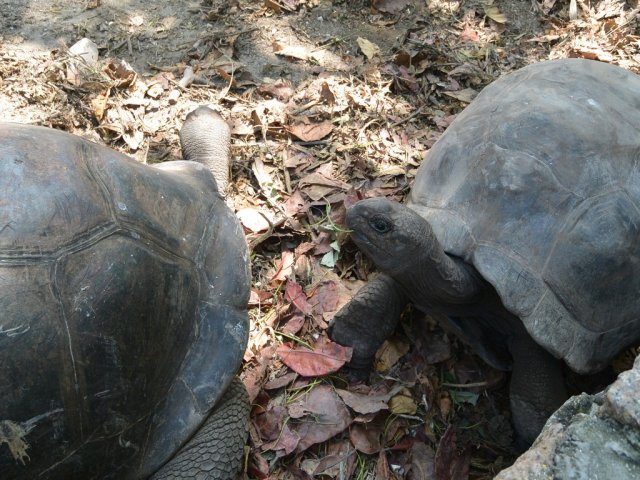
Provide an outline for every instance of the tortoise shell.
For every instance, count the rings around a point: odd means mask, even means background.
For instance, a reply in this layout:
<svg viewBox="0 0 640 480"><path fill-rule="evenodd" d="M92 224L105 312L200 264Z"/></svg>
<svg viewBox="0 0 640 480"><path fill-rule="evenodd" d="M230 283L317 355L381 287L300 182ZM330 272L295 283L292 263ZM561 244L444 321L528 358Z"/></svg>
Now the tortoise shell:
<svg viewBox="0 0 640 480"><path fill-rule="evenodd" d="M148 475L162 465L199 426L237 372L248 338L248 318L246 312L250 279L245 241L239 224L218 193L212 174L198 163L178 161L150 167L104 147L61 132L40 127L0 124L0 369L0 469L3 478L136 478Z"/></svg>
<svg viewBox="0 0 640 480"><path fill-rule="evenodd" d="M640 339L640 77L618 67L589 60L567 59L535 64L503 77L489 86L461 113L431 149L418 172L408 205L428 220L446 252L469 261L495 288L507 309L521 318L532 338L579 373L602 369L618 351Z"/></svg>

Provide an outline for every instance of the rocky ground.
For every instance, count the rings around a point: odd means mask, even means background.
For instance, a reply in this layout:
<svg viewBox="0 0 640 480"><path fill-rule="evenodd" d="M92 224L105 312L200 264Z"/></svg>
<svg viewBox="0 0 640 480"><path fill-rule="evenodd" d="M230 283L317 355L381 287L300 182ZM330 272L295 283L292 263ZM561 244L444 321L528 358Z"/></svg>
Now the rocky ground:
<svg viewBox="0 0 640 480"><path fill-rule="evenodd" d="M351 244L342 224L345 208L360 198L382 195L402 200L423 156L460 111L488 83L503 74L539 60L571 56L597 59L640 71L637 4L613 0L577 4L577 19L570 20L569 5L562 0L365 0L298 0L161 2L150 0L0 0L0 119L62 129L118 149L148 164L180 157L177 133L186 113L199 104L213 104L233 127L233 181L228 201L244 225L251 251L254 285L251 300L252 333L242 376L254 404L246 467L248 478L489 479L514 461L504 374L488 367L428 319L426 332L408 311L402 328L379 351L375 371L366 382L353 382L337 372L350 353L329 341L325 331L333 315L373 271L370 264ZM94 42L98 56L80 61L71 47L84 37Z"/></svg>

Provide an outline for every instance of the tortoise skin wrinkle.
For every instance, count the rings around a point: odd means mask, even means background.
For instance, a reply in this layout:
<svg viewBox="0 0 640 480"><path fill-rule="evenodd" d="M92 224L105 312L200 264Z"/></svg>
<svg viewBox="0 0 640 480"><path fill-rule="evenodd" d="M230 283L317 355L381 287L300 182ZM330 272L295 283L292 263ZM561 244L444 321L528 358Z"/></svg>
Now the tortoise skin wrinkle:
<svg viewBox="0 0 640 480"><path fill-rule="evenodd" d="M484 89L434 144L420 167L406 206L383 199L365 199L347 211L347 225L354 230L354 242L372 259L381 273L364 292L336 314L330 335L336 342L354 346L354 362L361 368L369 363L390 329L382 327L402 302L412 301L419 309L444 315L442 322L494 367L513 370L510 397L516 431L530 444L548 417L566 398L559 359L579 374L601 371L623 349L640 341L640 77L619 67L576 58L538 63L502 77ZM379 314L361 306L375 294L381 296ZM365 343L357 332L370 331Z"/></svg>
<svg viewBox="0 0 640 480"><path fill-rule="evenodd" d="M233 382L248 339L247 305L250 279L245 239L237 220L226 206L211 172L196 162L176 161L149 167L107 148L53 129L0 123L0 384L0 476L4 479L114 479L147 478L168 462L199 429ZM246 415L242 386L229 389L239 396L232 415ZM231 454L241 455L245 432L240 432L239 449ZM165 468L175 478L190 478L189 474L179 475ZM233 478L211 474L208 478Z"/></svg>

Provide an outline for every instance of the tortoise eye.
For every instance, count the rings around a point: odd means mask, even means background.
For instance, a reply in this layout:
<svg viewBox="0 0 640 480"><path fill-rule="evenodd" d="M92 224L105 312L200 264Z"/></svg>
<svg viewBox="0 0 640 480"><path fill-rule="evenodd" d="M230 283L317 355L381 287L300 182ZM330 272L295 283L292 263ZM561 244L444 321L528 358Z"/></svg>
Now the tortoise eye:
<svg viewBox="0 0 640 480"><path fill-rule="evenodd" d="M376 232L381 233L387 233L392 230L392 226L391 222L387 219L379 216L375 216L369 221L370 225Z"/></svg>

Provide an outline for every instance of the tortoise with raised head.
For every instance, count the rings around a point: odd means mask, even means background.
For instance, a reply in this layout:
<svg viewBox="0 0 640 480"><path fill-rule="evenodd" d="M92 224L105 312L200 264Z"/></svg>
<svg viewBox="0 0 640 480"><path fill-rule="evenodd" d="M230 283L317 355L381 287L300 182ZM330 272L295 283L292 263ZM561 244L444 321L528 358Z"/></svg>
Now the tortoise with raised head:
<svg viewBox="0 0 640 480"><path fill-rule="evenodd" d="M236 376L248 339L247 305L250 279L245 238L236 218L226 206L219 187L227 184L229 128L218 114L203 106L188 115L180 134L186 160L147 166L109 149L68 134L47 128L0 123L0 386L0 470L3 479L234 478L240 466L247 432L249 406L246 391ZM210 170L194 160L204 161L217 175L218 186Z"/></svg>
<svg viewBox="0 0 640 480"><path fill-rule="evenodd" d="M381 274L362 289L336 316L330 333L335 341L354 347L354 366L362 368L370 363L377 348L395 327L395 322L407 301L422 310L441 313L447 326L469 343L491 366L512 370L510 398L515 429L524 441L532 442L548 417L567 397L560 361L578 373L600 371L622 349L640 340L640 78L622 68L594 61L566 59L532 65L500 78L481 92L434 145L420 167L406 206L380 198L357 202L346 214L355 244L373 260Z"/></svg>

